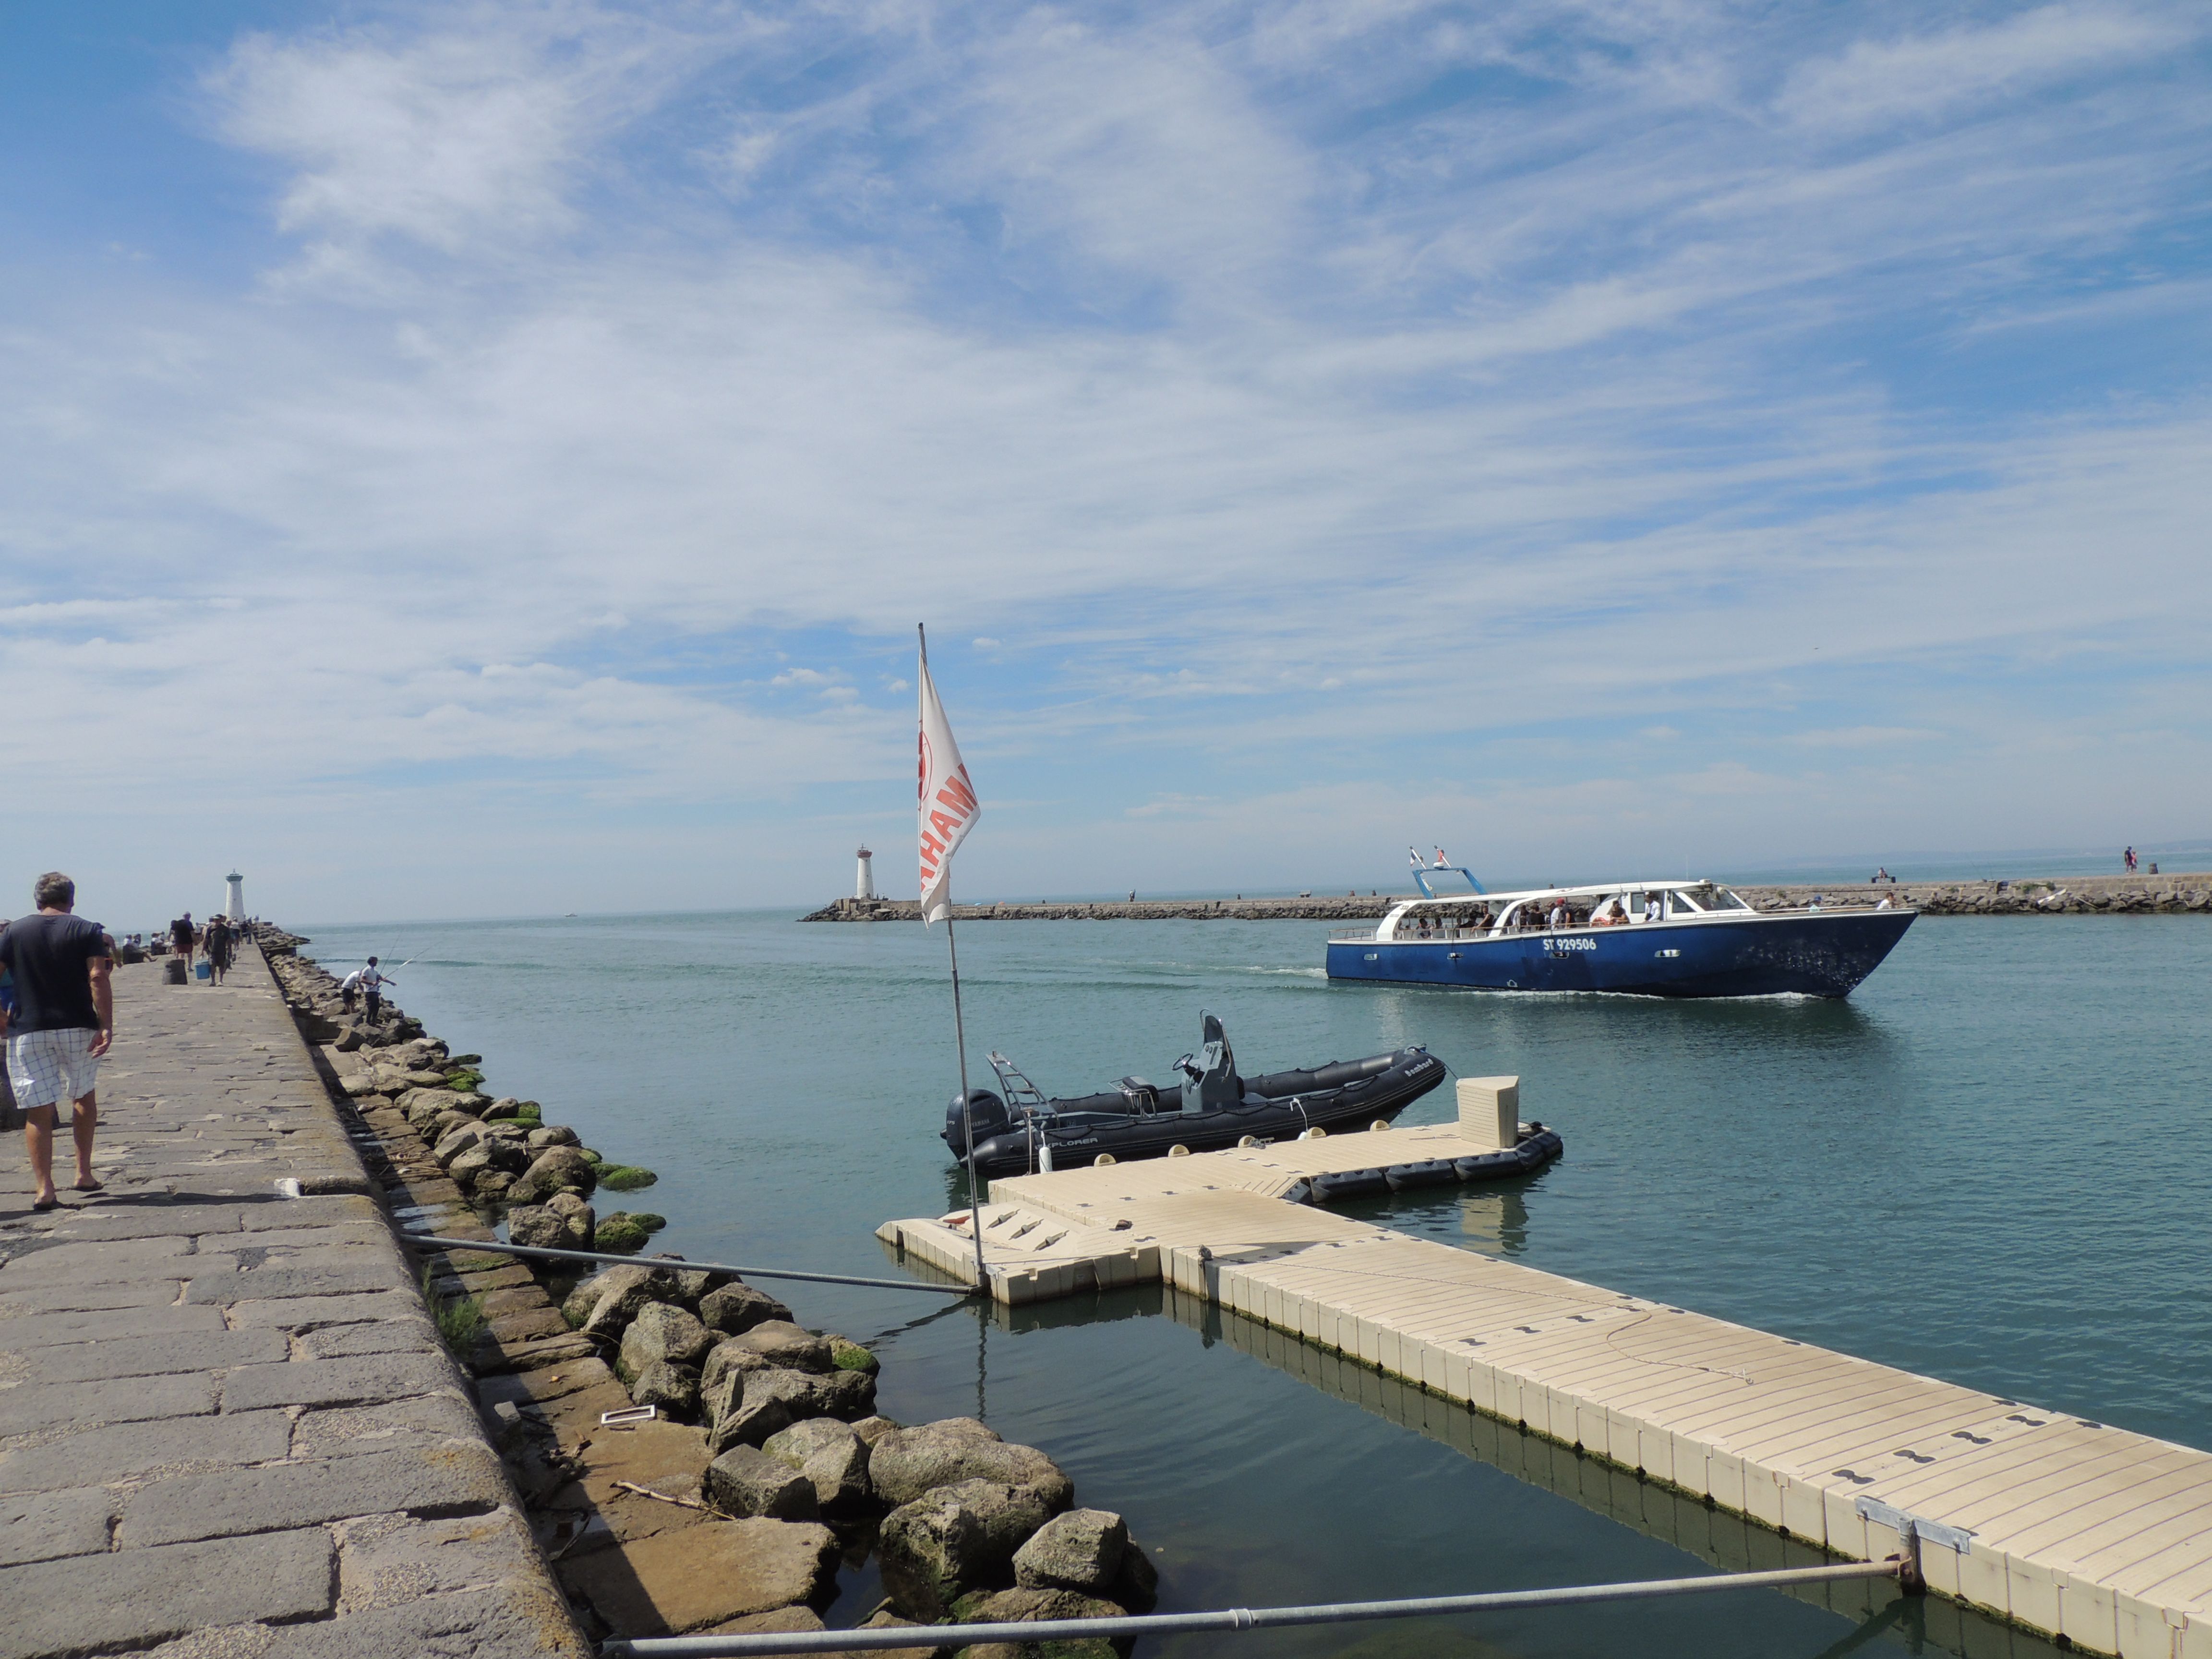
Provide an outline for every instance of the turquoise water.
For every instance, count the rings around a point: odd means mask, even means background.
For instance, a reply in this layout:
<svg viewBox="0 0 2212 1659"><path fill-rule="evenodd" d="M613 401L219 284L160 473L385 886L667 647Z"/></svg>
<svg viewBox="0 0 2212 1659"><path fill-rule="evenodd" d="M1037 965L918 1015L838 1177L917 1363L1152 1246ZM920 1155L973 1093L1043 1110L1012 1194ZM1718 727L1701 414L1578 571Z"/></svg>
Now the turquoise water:
<svg viewBox="0 0 2212 1659"><path fill-rule="evenodd" d="M1567 1159L1513 1188L1426 1189L1353 1210L1439 1239L2157 1436L2212 1447L2212 1266L2202 1241L2212 1188L2203 1132L2212 1078L2203 1008L2212 971L2212 925L2191 917L1924 919L1850 1002L1669 1003L1330 985L1319 974L1324 923L971 923L960 936L973 1068L999 1047L1051 1092L1080 1093L1131 1070L1158 1078L1196 1041L1200 1007L1222 1014L1247 1072L1351 1057L1420 1041L1461 1073L1520 1073L1524 1111L1562 1129ZM882 1274L881 1219L940 1211L961 1197L936 1131L957 1082L942 932L906 924L811 925L750 914L309 928L322 961L419 958L396 973L400 1000L458 1049L482 1051L493 1089L535 1097L609 1157L658 1169L659 1185L621 1201L671 1217L664 1245L697 1258ZM1164 1566L1165 1607L1405 1595L1691 1572L1781 1543L1753 1537L1686 1550L1668 1506L1625 1519L1559 1472L1526 1479L1525 1449L1422 1429L1422 1407L1354 1379L1332 1393L1274 1338L1135 1292L1012 1320L887 1291L811 1287L788 1295L803 1322L875 1340L885 1357L884 1410L903 1419L980 1413L1005 1435L1043 1445L1075 1476L1084 1502L1123 1511ZM1352 1627L1235 1638L1251 1654L1822 1655L1867 1639L2043 1654L2041 1643L1880 1595L1863 1618L1766 1592L1626 1609L1565 1611L1470 1625ZM850 1575L839 1614L873 1595L866 1574ZM1448 1088L1401 1121L1449 1117ZM1147 1649L1181 1656L1228 1646L1195 1638Z"/></svg>

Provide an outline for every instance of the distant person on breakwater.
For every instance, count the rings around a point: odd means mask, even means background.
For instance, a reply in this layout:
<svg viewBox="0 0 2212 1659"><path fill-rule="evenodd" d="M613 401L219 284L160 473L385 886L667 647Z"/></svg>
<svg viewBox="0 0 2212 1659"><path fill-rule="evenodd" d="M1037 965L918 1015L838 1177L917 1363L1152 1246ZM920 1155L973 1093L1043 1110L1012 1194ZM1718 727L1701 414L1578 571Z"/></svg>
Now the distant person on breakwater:
<svg viewBox="0 0 2212 1659"><path fill-rule="evenodd" d="M189 971L194 948L195 930L189 910L170 924L169 931L173 951L183 957Z"/></svg>
<svg viewBox="0 0 2212 1659"><path fill-rule="evenodd" d="M2129 872L2135 872L2137 868L2137 855L2131 845L2124 849L2123 858L2124 869Z"/></svg>
<svg viewBox="0 0 2212 1659"><path fill-rule="evenodd" d="M73 916L75 883L58 871L41 875L33 888L37 913L14 921L0 933L0 962L13 980L17 1007L6 1023L8 1072L16 1102L26 1115L25 1138L34 1182L33 1211L52 1211L59 1202L52 1176L53 1137L61 1099L71 1101L76 1191L101 1191L91 1164L97 1120L95 1083L99 1059L112 1047L113 944L98 924Z"/></svg>

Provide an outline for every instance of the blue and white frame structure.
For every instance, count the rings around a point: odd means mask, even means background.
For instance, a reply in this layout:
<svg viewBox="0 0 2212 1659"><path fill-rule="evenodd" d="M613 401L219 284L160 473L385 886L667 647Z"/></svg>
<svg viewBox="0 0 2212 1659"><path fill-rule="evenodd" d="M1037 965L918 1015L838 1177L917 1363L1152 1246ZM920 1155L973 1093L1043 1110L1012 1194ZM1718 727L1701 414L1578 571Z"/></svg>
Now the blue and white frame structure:
<svg viewBox="0 0 2212 1659"><path fill-rule="evenodd" d="M1796 995L1826 998L1846 997L1891 951L1917 915L1917 909L1888 901L1860 906L1815 903L1784 909L1755 910L1733 891L1706 880L1615 882L1490 894L1462 867L1440 865L1414 871L1421 896L1395 904L1376 926L1332 933L1326 957L1329 978L1520 992L1597 992L1684 998ZM1437 892L1443 872L1463 877L1472 891L1460 896Z"/></svg>

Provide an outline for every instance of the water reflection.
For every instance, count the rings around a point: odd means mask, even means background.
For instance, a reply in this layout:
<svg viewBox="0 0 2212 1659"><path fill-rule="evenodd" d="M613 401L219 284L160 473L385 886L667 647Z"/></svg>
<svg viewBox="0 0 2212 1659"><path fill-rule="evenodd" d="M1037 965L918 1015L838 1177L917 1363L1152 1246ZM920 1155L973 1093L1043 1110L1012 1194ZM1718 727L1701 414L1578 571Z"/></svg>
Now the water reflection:
<svg viewBox="0 0 2212 1659"><path fill-rule="evenodd" d="M1510 1185L1480 1188L1460 1194L1457 1199L1461 1234L1474 1249L1482 1254L1509 1257L1522 1255L1528 1245L1529 1212L1519 1182Z"/></svg>

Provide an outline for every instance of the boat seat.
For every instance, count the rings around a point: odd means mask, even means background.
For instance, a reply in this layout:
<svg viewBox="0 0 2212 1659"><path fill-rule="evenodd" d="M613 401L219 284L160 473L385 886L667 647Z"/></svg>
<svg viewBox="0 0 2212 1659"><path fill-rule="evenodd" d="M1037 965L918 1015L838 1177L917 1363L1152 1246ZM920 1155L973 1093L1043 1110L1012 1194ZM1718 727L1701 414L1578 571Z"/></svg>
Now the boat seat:
<svg viewBox="0 0 2212 1659"><path fill-rule="evenodd" d="M1182 1088L1182 1105L1184 1111L1199 1112L1237 1107L1243 1101L1243 1085L1235 1069L1233 1054L1220 1020L1211 1013L1201 1012L1203 1045L1196 1055L1185 1054L1176 1063L1184 1079Z"/></svg>

